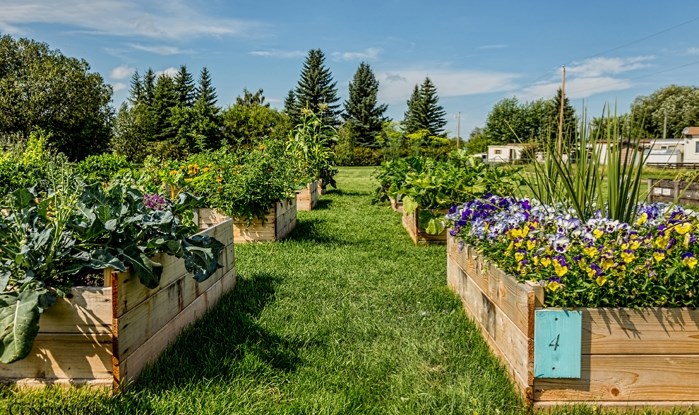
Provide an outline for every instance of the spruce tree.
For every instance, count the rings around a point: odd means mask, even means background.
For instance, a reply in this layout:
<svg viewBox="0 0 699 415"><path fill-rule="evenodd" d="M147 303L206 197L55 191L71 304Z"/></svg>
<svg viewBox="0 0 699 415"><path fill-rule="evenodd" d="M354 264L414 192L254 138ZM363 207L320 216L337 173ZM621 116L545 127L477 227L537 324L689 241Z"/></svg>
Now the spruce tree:
<svg viewBox="0 0 699 415"><path fill-rule="evenodd" d="M563 102L563 142L574 142L577 128L577 121L574 108L570 104L568 97L566 97ZM554 139L552 144L557 142L559 131L562 91L561 88L558 88L556 95L552 100L552 105L549 107L551 112L550 116L550 126L553 138Z"/></svg>
<svg viewBox="0 0 699 415"><path fill-rule="evenodd" d="M374 75L368 63L362 62L359 66L354 76L353 80L349 85L349 99L344 102L344 111L342 116L352 132L355 143L361 146L372 147L377 147L376 137L382 130L383 123L387 120L384 114L387 109L387 104L378 105L377 98L379 84Z"/></svg>
<svg viewBox="0 0 699 415"><path fill-rule="evenodd" d="M130 88L130 95L129 100L133 106L138 103L142 102L144 93L143 86L140 75L136 70L131 77Z"/></svg>
<svg viewBox="0 0 699 415"><path fill-rule="evenodd" d="M407 109L404 115L403 128L406 133L413 133L417 131L423 127L419 119L418 114L419 112L420 90L418 85L415 85L411 96L407 101Z"/></svg>
<svg viewBox="0 0 699 415"><path fill-rule="evenodd" d="M284 112L289 118L293 127L298 124L300 120L300 111L297 99L293 89L289 90L288 94L284 102Z"/></svg>
<svg viewBox="0 0 699 415"><path fill-rule="evenodd" d="M216 105L217 99L215 88L213 87L210 74L207 68L203 67L200 73L199 84L196 90L194 108L194 115L198 126L197 129L200 140L198 147L201 149L217 149L221 144L221 129L220 108Z"/></svg>
<svg viewBox="0 0 699 415"><path fill-rule="evenodd" d="M269 107L270 105L269 103L265 103L265 98L263 93L263 89L258 89L254 94L245 88L244 88L242 96L236 97L236 105L248 106L251 107L256 106L260 106Z"/></svg>
<svg viewBox="0 0 699 415"><path fill-rule="evenodd" d="M181 65L179 70L174 79L174 85L177 96L178 105L185 107L190 107L194 104L195 86L193 76L188 71L185 65Z"/></svg>
<svg viewBox="0 0 699 415"><path fill-rule="evenodd" d="M300 109L305 108L309 109L315 113L322 113L322 118L325 125L335 126L339 125L338 117L340 112L338 101L336 82L334 82L330 71L325 65L325 56L321 49L314 49L309 51L305 62L304 63L299 81L295 91L296 100Z"/></svg>
<svg viewBox="0 0 699 415"><path fill-rule="evenodd" d="M152 105L155 96L155 92L156 76L154 71L149 67L143 78L143 102L148 105Z"/></svg>
<svg viewBox="0 0 699 415"><path fill-rule="evenodd" d="M216 113L218 112L218 108L216 105L217 101L217 97L215 89L212 85L211 77L209 72L207 68L203 67L200 73L199 84L196 90L195 95L195 101L201 101L207 106L213 109L214 108L216 109Z"/></svg>
<svg viewBox="0 0 699 415"><path fill-rule="evenodd" d="M413 133L423 129L428 130L430 135L436 136L440 136L444 134L444 127L447 123L446 118L446 111L438 103L438 97L436 88L428 76L419 87L416 85L412 95L408 102L408 108L405 114L404 125L406 133Z"/></svg>
<svg viewBox="0 0 699 415"><path fill-rule="evenodd" d="M174 139L176 132L174 129L171 118L172 109L178 105L178 98L173 79L169 76L164 74L158 77L155 87L153 103L151 109L156 121L156 132L155 139L158 141L171 141Z"/></svg>

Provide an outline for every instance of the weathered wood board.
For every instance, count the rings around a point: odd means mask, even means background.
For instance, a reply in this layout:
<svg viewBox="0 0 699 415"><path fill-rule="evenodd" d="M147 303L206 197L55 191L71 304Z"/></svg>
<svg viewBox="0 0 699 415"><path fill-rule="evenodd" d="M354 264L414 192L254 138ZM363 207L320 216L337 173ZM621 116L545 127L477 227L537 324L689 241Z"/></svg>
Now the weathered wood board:
<svg viewBox="0 0 699 415"><path fill-rule="evenodd" d="M257 219L253 220L252 223L246 223L242 221L235 221L233 224L233 238L237 244L253 242L274 241L279 240L285 237L293 230L296 225L296 220L297 204L296 199L276 202L262 221ZM227 219L228 217L215 209L201 208L197 211L197 222L200 229L204 229L211 225Z"/></svg>
<svg viewBox="0 0 699 415"><path fill-rule="evenodd" d="M645 309L581 308L582 326L581 377L577 379L546 379L534 377L534 342L535 310L543 308L544 291L541 286L531 283L522 284L485 261L471 246L459 247L450 236L447 242L447 284L460 297L465 311L477 324L490 347L503 363L515 384L534 408L547 408L557 405L582 403L606 407L632 407L654 406L660 408L699 406L699 311L685 308L671 309L649 308Z"/></svg>
<svg viewBox="0 0 699 415"><path fill-rule="evenodd" d="M415 244L417 245L434 244L446 244L447 229L443 230L439 235L432 235L427 233L424 227L420 225L419 217L420 213L420 208L418 208L412 213L407 213L403 210L402 222L403 226L406 230Z"/></svg>
<svg viewBox="0 0 699 415"><path fill-rule="evenodd" d="M310 211L315 208L318 202L319 198L319 181L315 181L308 184L305 188L298 191L296 200L297 202L297 211Z"/></svg>
<svg viewBox="0 0 699 415"><path fill-rule="evenodd" d="M234 287L236 276L233 240L233 222L229 219L201 232L216 238L226 246L219 259L220 269L206 281L198 284L186 271L183 260L160 254L153 259L164 264L159 287L148 289L129 273L106 272L108 287L74 287L66 298L60 298L55 305L42 314L39 324L40 330L29 357L8 365L0 365L0 381L21 386L40 386L52 384L109 387L116 391L123 383L134 380L146 364L156 359L184 328L198 319L202 314L213 306L221 295Z"/></svg>

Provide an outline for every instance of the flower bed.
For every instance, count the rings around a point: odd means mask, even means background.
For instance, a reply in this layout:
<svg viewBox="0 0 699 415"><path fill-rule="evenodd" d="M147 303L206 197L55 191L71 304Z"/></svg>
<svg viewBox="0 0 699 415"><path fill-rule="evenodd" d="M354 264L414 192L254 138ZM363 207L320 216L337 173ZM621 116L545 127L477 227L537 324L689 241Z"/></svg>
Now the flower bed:
<svg viewBox="0 0 699 415"><path fill-rule="evenodd" d="M296 202L297 206L297 210L302 211L311 211L317 204L319 195L320 181L316 180L306 185L306 187L297 192Z"/></svg>
<svg viewBox="0 0 699 415"><path fill-rule="evenodd" d="M184 260L172 256L159 254L163 269L158 286L150 290L128 271L122 273L105 270L105 287L74 287L66 297L57 299L55 304L42 313L39 322L40 329L30 353L26 358L10 364L0 364L0 381L30 386L52 384L104 386L116 390L125 382L129 382L136 378L146 364L157 358L185 327L195 321L214 305L220 296L234 287L236 280L232 221L226 221L196 235L214 237L225 246L219 257L220 268L211 277L200 283L193 279L186 270Z"/></svg>
<svg viewBox="0 0 699 415"><path fill-rule="evenodd" d="M699 404L699 315L696 309L697 270L696 214L678 207L659 205L642 205L632 225L597 217L582 222L567 212L521 200L488 196L465 204L448 215L455 225L448 242L448 285L460 295L466 311L477 323L492 349L501 359L524 396L536 407L579 402L609 406L686 406ZM547 316L558 315L562 322L553 324L555 330L568 331L566 335L548 336ZM571 366L573 372L560 375Z"/></svg>
<svg viewBox="0 0 699 415"><path fill-rule="evenodd" d="M296 200L293 199L289 200L277 202L270 208L268 213L263 220L256 219L251 222L239 221L234 221L233 228L233 236L236 243L271 241L279 240L285 237L293 230L296 225ZM228 219L226 215L215 209L200 208L197 212L197 222L200 229L216 224Z"/></svg>
<svg viewBox="0 0 699 415"><path fill-rule="evenodd" d="M576 308L582 313L581 352L580 358L581 372L579 378L573 379L535 377L535 341L536 313L543 309L546 288L534 283L521 283L486 261L473 247L467 245L460 249L454 238L448 237L448 285L460 296L465 311L477 324L492 350L500 359L523 396L536 408L563 404L582 403L604 406L699 406L699 326L699 310L684 308L646 308L640 309L618 308Z"/></svg>

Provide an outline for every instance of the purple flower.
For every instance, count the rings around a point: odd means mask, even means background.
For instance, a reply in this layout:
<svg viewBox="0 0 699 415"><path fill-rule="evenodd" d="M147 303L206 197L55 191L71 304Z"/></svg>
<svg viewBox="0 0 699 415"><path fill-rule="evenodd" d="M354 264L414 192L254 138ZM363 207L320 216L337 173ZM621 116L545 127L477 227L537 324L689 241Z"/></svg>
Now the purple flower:
<svg viewBox="0 0 699 415"><path fill-rule="evenodd" d="M143 198L144 206L147 208L158 211L163 210L168 207L168 201L163 196L156 194L144 194Z"/></svg>

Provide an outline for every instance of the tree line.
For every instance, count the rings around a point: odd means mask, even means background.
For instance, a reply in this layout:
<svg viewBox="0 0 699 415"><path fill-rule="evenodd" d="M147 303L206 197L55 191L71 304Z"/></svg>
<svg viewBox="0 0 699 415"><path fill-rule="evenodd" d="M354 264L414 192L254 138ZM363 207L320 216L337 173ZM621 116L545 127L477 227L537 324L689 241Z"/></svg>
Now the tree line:
<svg viewBox="0 0 699 415"><path fill-rule="evenodd" d="M92 72L88 63L84 60L64 56L59 50L52 50L47 44L24 38L15 39L7 35L0 37L0 136L5 144L26 139L32 131L41 130L49 134L49 144L73 160L79 160L93 154L108 152L124 155L137 163L151 153L164 157L181 158L191 154L222 147L251 145L264 138L285 138L290 130L299 123L302 110L309 110L320 115L324 123L337 129L352 147L374 149L381 146L386 126L391 120L386 116L388 106L378 100L379 83L369 64L362 61L350 83L347 98L341 105L336 83L320 49L310 49L303 64L297 85L289 91L282 110L271 108L261 88L254 92L244 90L234 103L224 108L219 105L211 74L207 67L200 68L197 81L186 65L181 65L176 74L157 73L149 67L143 74L135 72L131 79L128 99L115 110L111 105L112 89L98 73ZM422 131L434 136L444 136L445 112L440 105L436 87L427 77L409 99L401 134L406 135Z"/></svg>

